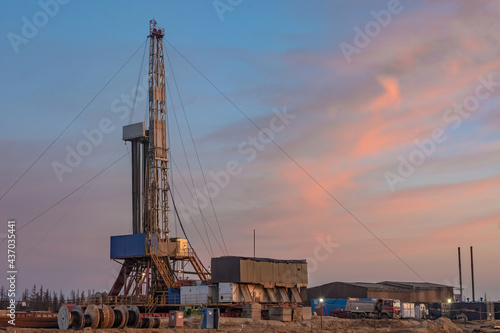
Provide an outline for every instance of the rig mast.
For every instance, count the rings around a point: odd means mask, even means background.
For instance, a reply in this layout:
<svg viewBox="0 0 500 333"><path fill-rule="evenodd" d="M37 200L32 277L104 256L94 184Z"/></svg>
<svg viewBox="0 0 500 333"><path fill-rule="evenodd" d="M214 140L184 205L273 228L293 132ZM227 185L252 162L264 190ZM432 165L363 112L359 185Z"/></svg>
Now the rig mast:
<svg viewBox="0 0 500 333"><path fill-rule="evenodd" d="M166 83L163 48L164 28L156 28L156 21L152 20L150 23L150 34L149 73L148 71L149 83L149 145L146 187L147 195L144 206L145 214L145 232L158 235L162 241L168 241L169 237L168 208L168 195L169 187L167 174L168 168L168 152L166 134Z"/></svg>
<svg viewBox="0 0 500 333"><path fill-rule="evenodd" d="M168 213L169 209L168 151L167 138L166 82L163 41L165 30L157 26L156 20L150 20L150 33L148 37L150 43L148 76L149 80L149 127L146 131L144 122L123 126L123 140L132 142L132 217L133 235L111 236L111 259L118 261L123 265L108 295L119 299L135 301L138 305L147 302L146 309L152 312L156 305L155 301L159 295L166 295L168 289L185 284L186 275L196 275L202 281L207 281L211 276L199 261L193 249L189 248L187 239L170 237ZM186 267L192 267L188 272Z"/></svg>

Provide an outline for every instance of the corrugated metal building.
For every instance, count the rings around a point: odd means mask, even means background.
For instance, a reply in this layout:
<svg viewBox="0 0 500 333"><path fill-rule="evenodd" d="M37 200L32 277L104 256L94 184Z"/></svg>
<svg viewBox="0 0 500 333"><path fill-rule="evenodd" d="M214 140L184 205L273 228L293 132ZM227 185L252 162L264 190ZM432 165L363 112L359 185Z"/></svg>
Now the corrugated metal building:
<svg viewBox="0 0 500 333"><path fill-rule="evenodd" d="M265 258L255 258L231 256L223 256L225 257L212 258L211 264L212 278L213 283L227 282L238 283L254 283L263 285L269 288L277 286L288 287L303 287L307 286L308 281L306 260L284 260Z"/></svg>
<svg viewBox="0 0 500 333"><path fill-rule="evenodd" d="M303 302L307 296L307 292L306 288L308 283L307 266L306 260L283 260L267 258L256 258L229 256L225 256L211 259L211 271L212 283L218 284L218 302L247 302L276 303Z"/></svg>
<svg viewBox="0 0 500 333"><path fill-rule="evenodd" d="M352 283L346 282L334 282L315 287L308 288L307 294L309 300L316 298L346 298L350 297L355 298L387 298L398 299L402 302L426 303L427 302L446 302L454 297L453 286L448 286L439 284L423 282L400 282L385 281L377 283L356 282Z"/></svg>

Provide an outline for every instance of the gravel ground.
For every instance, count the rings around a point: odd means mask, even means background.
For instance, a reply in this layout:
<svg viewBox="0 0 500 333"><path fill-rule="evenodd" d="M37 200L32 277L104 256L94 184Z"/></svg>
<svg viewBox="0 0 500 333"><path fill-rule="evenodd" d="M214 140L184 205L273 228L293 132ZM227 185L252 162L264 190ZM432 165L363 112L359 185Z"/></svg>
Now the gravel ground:
<svg viewBox="0 0 500 333"><path fill-rule="evenodd" d="M185 333L212 332L237 332L260 333L268 332L277 333L322 332L343 332L347 333L354 332L402 332L437 333L444 332L448 333L463 332L470 333L475 332L496 332L500 333L500 329L494 329L495 325L500 326L500 321L494 322L453 322L446 318L441 318L433 321L429 320L382 320L360 319L354 320L329 317L323 317L322 322L318 316L309 321L291 322L285 323L281 322L239 318L221 318L221 325L220 330L200 329L200 318L189 318L184 320L184 328L174 329L167 328L168 320L162 320L162 327L158 329L101 329L93 330L87 327L82 333L116 333L120 332L137 333L181 332ZM59 332L63 331L48 329L37 329L15 328L9 327L6 332L24 333L33 332L38 333ZM65 331L67 332L75 333L75 331Z"/></svg>

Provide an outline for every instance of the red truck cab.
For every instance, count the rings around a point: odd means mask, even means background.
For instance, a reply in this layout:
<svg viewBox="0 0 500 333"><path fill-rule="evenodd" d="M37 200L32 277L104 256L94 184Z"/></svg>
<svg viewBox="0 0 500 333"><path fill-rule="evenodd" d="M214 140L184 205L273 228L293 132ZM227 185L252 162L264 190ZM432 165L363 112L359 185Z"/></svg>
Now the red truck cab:
<svg viewBox="0 0 500 333"><path fill-rule="evenodd" d="M395 299L381 299L380 298L379 303L381 306L381 318L399 318L401 313L400 302L399 300Z"/></svg>

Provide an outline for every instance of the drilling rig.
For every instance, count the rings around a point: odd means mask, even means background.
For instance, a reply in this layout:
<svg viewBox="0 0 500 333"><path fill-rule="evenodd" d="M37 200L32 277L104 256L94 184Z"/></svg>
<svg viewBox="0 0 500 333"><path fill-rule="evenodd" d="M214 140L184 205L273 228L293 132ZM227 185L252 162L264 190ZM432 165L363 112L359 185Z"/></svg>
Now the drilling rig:
<svg viewBox="0 0 500 333"><path fill-rule="evenodd" d="M186 278L193 275L203 282L210 280L210 274L202 264L186 238L171 238L169 227L169 199L170 191L168 174L169 162L167 134L166 83L163 40L165 33L163 28L158 27L156 20L151 20L149 26L149 57L148 76L149 100L148 109L149 121L147 130L144 122L123 126L123 141L131 142L132 178L132 235L111 236L111 259L121 263L121 269L110 291L109 296L141 304L147 302L147 309L152 310L158 297L167 295L170 288L186 285Z"/></svg>

